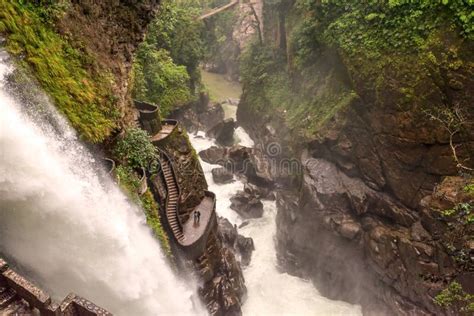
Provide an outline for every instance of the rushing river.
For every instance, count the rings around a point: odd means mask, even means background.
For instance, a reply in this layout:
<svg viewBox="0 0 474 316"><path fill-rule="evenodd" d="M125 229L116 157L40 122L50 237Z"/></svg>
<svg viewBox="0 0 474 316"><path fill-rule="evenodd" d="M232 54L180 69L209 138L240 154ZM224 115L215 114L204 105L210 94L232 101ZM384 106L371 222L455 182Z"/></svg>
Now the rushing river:
<svg viewBox="0 0 474 316"><path fill-rule="evenodd" d="M57 299L62 299L71 291L83 296L117 315L184 315L199 314L190 299L195 290L190 287L195 282L188 280L186 285L173 274L158 243L147 226L141 210L131 204L113 181L105 173L99 177L100 170L89 151L79 142L74 132L50 104L46 103L41 109L27 110L31 105L13 98L5 84L4 78L12 70L7 64L7 55L0 51L0 254L8 255L8 260L47 290Z"/></svg>
<svg viewBox="0 0 474 316"><path fill-rule="evenodd" d="M253 253L250 265L243 270L248 290L248 297L243 307L244 315L361 315L361 308L357 305L353 305L340 301L331 300L321 296L311 282L278 271L274 238L276 231L276 203L272 201L264 201L264 214L262 218L249 220L249 224L239 229L239 233L247 237L253 238L256 249ZM211 169L219 166L206 163L201 161L209 187L217 196L217 214L226 218L233 224L239 225L244 221L237 213L230 209L230 198L239 190L243 190L243 183L235 178L233 183L218 185L212 179ZM213 139L205 138L203 131L195 135L190 135L191 141L197 152L216 145ZM253 148L254 144L245 130L239 127L234 135L238 144ZM205 80L208 78L203 76L203 80L208 87L212 96L214 90L221 91L221 86L217 87L212 84L217 81L214 74L213 81ZM226 111L226 116L234 116L235 110ZM225 100L225 96L220 99Z"/></svg>

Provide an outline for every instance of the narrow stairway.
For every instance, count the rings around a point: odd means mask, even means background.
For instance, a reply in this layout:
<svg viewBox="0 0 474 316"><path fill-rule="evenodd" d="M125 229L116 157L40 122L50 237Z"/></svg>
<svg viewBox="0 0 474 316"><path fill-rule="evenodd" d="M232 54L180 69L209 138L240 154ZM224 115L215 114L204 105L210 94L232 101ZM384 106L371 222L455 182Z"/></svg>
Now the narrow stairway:
<svg viewBox="0 0 474 316"><path fill-rule="evenodd" d="M166 184L168 193L166 205L166 212L167 218L173 233L176 238L179 242L184 242L184 236L181 225L179 222L177 211L178 209L179 191L178 186L175 179L172 168L168 159L163 159L161 166Z"/></svg>

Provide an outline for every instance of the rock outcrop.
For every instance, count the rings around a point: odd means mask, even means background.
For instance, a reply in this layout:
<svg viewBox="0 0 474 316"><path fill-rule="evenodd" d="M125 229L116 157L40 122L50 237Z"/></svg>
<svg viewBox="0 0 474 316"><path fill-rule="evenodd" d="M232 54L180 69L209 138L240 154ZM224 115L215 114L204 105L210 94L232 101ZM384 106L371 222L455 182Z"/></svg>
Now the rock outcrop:
<svg viewBox="0 0 474 316"><path fill-rule="evenodd" d="M244 191L238 191L234 196L230 198L231 203L230 208L238 213L241 217L245 219L262 217L263 213L263 203L254 195L248 193Z"/></svg>
<svg viewBox="0 0 474 316"><path fill-rule="evenodd" d="M207 163L221 165L233 173L238 175L245 176L249 182L261 187L272 187L274 179L270 173L270 169L271 161L265 159L258 150L239 145L235 145L231 147L221 147L213 146L203 151L199 152L199 156Z"/></svg>
<svg viewBox="0 0 474 316"><path fill-rule="evenodd" d="M211 138L215 138L217 143L223 146L232 146L234 143L234 131L236 127L236 124L233 118L229 118L217 124L210 129L206 132L206 136Z"/></svg>
<svg viewBox="0 0 474 316"><path fill-rule="evenodd" d="M212 175L213 179L216 184L224 184L229 183L233 181L233 175L230 171L225 168L221 167L222 168L215 168L211 170Z"/></svg>
<svg viewBox="0 0 474 316"><path fill-rule="evenodd" d="M219 228L222 238L223 243L228 247L234 250L237 255L240 259L240 261L243 266L247 266L250 264L252 253L255 249L254 243L252 238L243 236L238 233L237 227L232 225L227 219L220 217L218 220L219 224Z"/></svg>
<svg viewBox="0 0 474 316"><path fill-rule="evenodd" d="M58 22L58 31L67 37L89 56L94 60L90 67L97 67L96 71L109 72L112 76L114 95L117 99L115 104L122 114L122 121L123 125L129 125L133 122L135 117L129 87L129 74L132 67L133 55L138 45L143 39L147 25L153 20L159 5L160 0L147 0L138 2L105 0L96 2L92 1L71 1L67 8L66 12Z"/></svg>

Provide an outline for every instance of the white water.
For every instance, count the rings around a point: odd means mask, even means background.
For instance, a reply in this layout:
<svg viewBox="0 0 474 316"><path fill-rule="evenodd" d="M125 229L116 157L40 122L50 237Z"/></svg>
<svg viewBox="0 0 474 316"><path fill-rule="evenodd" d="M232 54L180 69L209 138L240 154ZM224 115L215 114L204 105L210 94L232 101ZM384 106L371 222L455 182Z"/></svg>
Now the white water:
<svg viewBox="0 0 474 316"><path fill-rule="evenodd" d="M321 296L315 287L308 281L277 271L277 265L276 252L273 238L276 232L276 202L264 201L264 214L262 218L249 220L249 224L239 229L239 233L245 236L253 238L256 250L252 254L251 264L243 270L248 290L248 297L243 307L243 312L245 316L254 315L362 315L360 306L350 304L340 301L330 300ZM233 224L239 225L244 221L237 213L230 209L230 203L229 198L238 190L243 190L243 183L237 180L233 183L221 185L215 184L212 178L211 170L219 166L206 163L201 161L209 187L217 195L217 209L218 215L225 217ZM204 132L199 132L198 135L190 135L191 141L197 152L215 145L213 139L204 138ZM253 146L253 142L245 131L240 126L236 131L236 138L241 140L241 145L248 146Z"/></svg>
<svg viewBox="0 0 474 316"><path fill-rule="evenodd" d="M117 315L184 315L202 313L194 309L190 298L194 291L177 279L168 266L162 250L145 224L142 211L131 205L115 184L109 179L101 180L97 175L92 156L77 140L75 134L49 104L46 109L61 132L55 131L50 124L26 115L25 106L17 103L9 94L3 82L0 84L0 250L41 285L46 288L58 299L62 299L71 291L87 298ZM0 60L0 81L10 71L4 61Z"/></svg>

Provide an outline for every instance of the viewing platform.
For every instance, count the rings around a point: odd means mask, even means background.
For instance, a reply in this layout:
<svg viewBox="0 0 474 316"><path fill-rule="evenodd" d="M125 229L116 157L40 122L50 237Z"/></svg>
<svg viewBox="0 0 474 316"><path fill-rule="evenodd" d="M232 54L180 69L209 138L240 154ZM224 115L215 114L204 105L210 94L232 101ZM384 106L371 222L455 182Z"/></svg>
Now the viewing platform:
<svg viewBox="0 0 474 316"><path fill-rule="evenodd" d="M178 121L169 119L161 120L159 106L142 101L134 100L134 104L139 113L138 122L141 128L145 130L150 135L152 143L156 145L167 138L176 129L178 125Z"/></svg>
<svg viewBox="0 0 474 316"><path fill-rule="evenodd" d="M112 314L102 308L83 298L72 293L67 296L61 303L54 302L49 295L25 278L11 269L5 261L0 258L0 315L20 315L25 316L29 315L64 316L111 316Z"/></svg>
<svg viewBox="0 0 474 316"><path fill-rule="evenodd" d="M161 174L162 179L159 183L164 183L166 193L164 213L169 227L177 244L184 250L187 257L193 259L198 257L204 252L208 236L213 225L218 223L215 212L216 204L215 194L209 191L204 191L204 197L194 211L200 211L200 220L195 224L193 216L189 216L187 221L183 223L180 220L178 214L178 203L181 193L177 180L173 164L169 157L166 153L162 153L160 158ZM160 186L155 180L154 185ZM161 188L155 188L158 190Z"/></svg>

